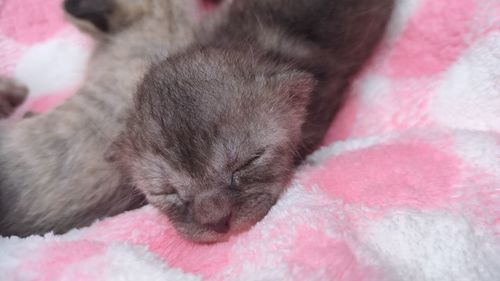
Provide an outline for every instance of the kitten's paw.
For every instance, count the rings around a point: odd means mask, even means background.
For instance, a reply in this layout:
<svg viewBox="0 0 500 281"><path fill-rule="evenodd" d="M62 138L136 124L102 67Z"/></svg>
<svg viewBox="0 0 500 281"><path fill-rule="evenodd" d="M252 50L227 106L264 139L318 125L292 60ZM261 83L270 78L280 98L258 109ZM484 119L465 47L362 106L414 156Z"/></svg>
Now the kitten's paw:
<svg viewBox="0 0 500 281"><path fill-rule="evenodd" d="M112 34L124 28L138 20L143 16L146 11L150 11L153 7L151 1L123 0L64 0L63 5L64 10L71 22L84 32L99 38L105 34Z"/></svg>
<svg viewBox="0 0 500 281"><path fill-rule="evenodd" d="M28 94L28 88L18 83L13 80L8 78L0 77L0 119L9 117L15 110L18 107L25 101Z"/></svg>
<svg viewBox="0 0 500 281"><path fill-rule="evenodd" d="M109 22L108 18L112 15L113 4L113 0L65 0L63 3L63 8L73 21L76 26L85 31L91 34L98 32L109 32Z"/></svg>

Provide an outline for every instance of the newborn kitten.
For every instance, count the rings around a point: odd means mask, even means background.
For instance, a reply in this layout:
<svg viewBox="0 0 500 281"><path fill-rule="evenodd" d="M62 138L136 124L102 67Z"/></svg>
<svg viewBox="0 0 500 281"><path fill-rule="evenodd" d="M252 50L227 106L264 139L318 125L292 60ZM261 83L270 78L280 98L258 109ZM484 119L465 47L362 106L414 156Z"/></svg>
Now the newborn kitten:
<svg viewBox="0 0 500 281"><path fill-rule="evenodd" d="M295 165L315 149L323 137L342 101L350 80L368 59L382 36L393 7L393 0L235 0L225 6L196 37L197 43L186 52L169 58L153 66L143 80L135 97L135 109L129 116L126 129L117 140L110 155L122 168L132 184L142 190L149 202L167 214L179 233L188 239L200 242L221 241L236 233L244 231L263 218L276 201L291 178Z"/></svg>
<svg viewBox="0 0 500 281"><path fill-rule="evenodd" d="M17 123L0 127L0 234L24 236L52 231L62 233L72 228L88 225L98 218L116 214L143 204L144 198L124 181L118 169L104 159L104 152L124 126L126 113L132 104L132 96L152 59L184 48L193 38L193 14L196 1L174 0L65 0L64 6L69 18L80 28L99 40L89 63L86 78L80 90L65 103L49 113L22 120Z"/></svg>

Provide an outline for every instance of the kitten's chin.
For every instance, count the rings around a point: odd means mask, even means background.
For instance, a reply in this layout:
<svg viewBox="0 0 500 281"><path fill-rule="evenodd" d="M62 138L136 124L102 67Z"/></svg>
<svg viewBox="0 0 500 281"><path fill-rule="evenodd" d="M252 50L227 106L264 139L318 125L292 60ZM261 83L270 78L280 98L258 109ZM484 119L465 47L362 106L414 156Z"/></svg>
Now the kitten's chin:
<svg viewBox="0 0 500 281"><path fill-rule="evenodd" d="M232 236L235 236L247 231L251 228L253 224L248 223L244 224L240 224L236 223L230 228L228 232L224 233L220 233L202 226L189 224L187 225L176 224L174 223L177 233L185 239L196 243L205 244L210 244L224 242L228 241Z"/></svg>
<svg viewBox="0 0 500 281"><path fill-rule="evenodd" d="M211 244L224 242L228 241L233 234L231 231L223 234L214 231L197 229L199 230L188 230L183 227L176 227L177 232L185 239L196 243L203 244Z"/></svg>

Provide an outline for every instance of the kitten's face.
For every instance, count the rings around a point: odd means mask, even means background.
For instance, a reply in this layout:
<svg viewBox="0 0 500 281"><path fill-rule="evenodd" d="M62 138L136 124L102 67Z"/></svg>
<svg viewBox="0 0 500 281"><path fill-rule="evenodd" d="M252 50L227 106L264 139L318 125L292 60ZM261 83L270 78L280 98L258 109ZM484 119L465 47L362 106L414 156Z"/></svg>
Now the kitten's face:
<svg viewBox="0 0 500 281"><path fill-rule="evenodd" d="M184 56L172 58L152 68L140 87L136 100L136 111L131 114L126 131L117 142L116 151L117 159L127 172L135 186L144 192L149 202L167 214L179 232L188 239L199 242L212 242L224 240L231 235L247 229L263 218L276 201L292 174L294 157L301 138L301 127L308 95L312 91L313 83L308 75L283 69L258 66L238 53L229 54L211 50L203 50Z"/></svg>

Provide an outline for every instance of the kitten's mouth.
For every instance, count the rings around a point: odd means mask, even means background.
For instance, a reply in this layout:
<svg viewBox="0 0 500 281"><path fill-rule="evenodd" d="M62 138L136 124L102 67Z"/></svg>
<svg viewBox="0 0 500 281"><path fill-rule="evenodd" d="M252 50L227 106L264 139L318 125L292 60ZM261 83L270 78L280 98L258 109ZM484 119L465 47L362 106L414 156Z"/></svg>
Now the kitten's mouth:
<svg viewBox="0 0 500 281"><path fill-rule="evenodd" d="M202 244L210 244L224 242L228 241L232 237L240 234L249 230L251 228L251 224L244 228L243 225L238 226L231 219L226 227L225 225L223 229L215 229L215 228L197 224L185 224L187 225L174 224L177 231L181 236L187 240Z"/></svg>
<svg viewBox="0 0 500 281"><path fill-rule="evenodd" d="M223 233L217 232L213 230L208 229L193 231L185 231L178 228L177 231L184 239L197 243L202 244L211 244L224 242L228 241L230 237L235 234L230 231Z"/></svg>

